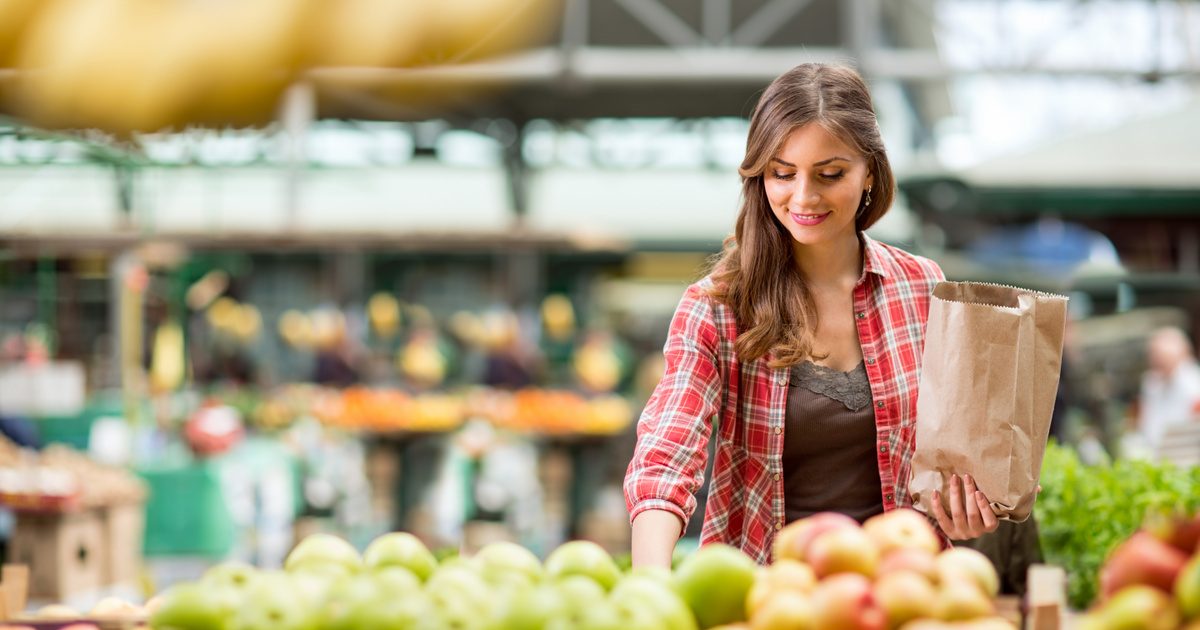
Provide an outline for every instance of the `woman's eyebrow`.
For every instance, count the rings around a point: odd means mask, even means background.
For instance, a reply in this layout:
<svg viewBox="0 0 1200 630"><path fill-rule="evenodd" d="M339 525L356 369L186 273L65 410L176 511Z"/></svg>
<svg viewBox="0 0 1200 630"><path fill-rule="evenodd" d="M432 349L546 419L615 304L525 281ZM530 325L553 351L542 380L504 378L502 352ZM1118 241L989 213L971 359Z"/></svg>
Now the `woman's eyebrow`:
<svg viewBox="0 0 1200 630"><path fill-rule="evenodd" d="M835 161L850 161L849 158L839 156L836 156L820 161L813 164L814 167L818 167L826 165ZM772 160L788 167L795 168L795 165L778 158L772 158Z"/></svg>

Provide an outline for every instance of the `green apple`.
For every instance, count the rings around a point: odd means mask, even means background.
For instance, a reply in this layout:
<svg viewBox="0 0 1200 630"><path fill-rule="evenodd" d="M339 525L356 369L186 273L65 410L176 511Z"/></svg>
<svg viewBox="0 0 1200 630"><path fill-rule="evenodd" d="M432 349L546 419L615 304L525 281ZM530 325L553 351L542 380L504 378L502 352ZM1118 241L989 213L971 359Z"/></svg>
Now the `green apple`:
<svg viewBox="0 0 1200 630"><path fill-rule="evenodd" d="M665 630L697 630L697 621L687 603L669 586L663 584L655 578L646 576L631 576L622 580L611 593L611 599L618 603L627 601L636 602L643 608L652 612L659 622L659 627Z"/></svg>
<svg viewBox="0 0 1200 630"><path fill-rule="evenodd" d="M630 570L628 575L633 576L648 577L654 579L667 586L672 586L673 580L673 575L671 570L667 568L659 566L643 565L644 566L635 567Z"/></svg>
<svg viewBox="0 0 1200 630"><path fill-rule="evenodd" d="M234 615L228 630L317 630L315 608L311 602L299 601L296 595L297 585L287 573L267 572L262 574L248 588L245 600Z"/></svg>
<svg viewBox="0 0 1200 630"><path fill-rule="evenodd" d="M227 587L239 590L247 588L257 575L259 571L254 567L244 562L231 561L218 564L206 571L200 580L207 585L218 587Z"/></svg>
<svg viewBox="0 0 1200 630"><path fill-rule="evenodd" d="M601 547L594 542L579 540L565 543L552 552L546 560L544 568L547 576L553 579L560 579L570 575L581 575L593 579L607 591L612 589L620 578L621 573L610 555Z"/></svg>
<svg viewBox="0 0 1200 630"><path fill-rule="evenodd" d="M745 605L748 593L753 585L758 565L742 552L734 547L718 543L712 543L701 547L682 562L675 573L675 587L694 614L702 629L746 620Z"/></svg>
<svg viewBox="0 0 1200 630"><path fill-rule="evenodd" d="M323 630L403 630L434 627L434 608L428 597L421 591L419 580L404 569L394 568L385 571L381 574L361 574L342 581L331 590L321 613L319 627Z"/></svg>
<svg viewBox="0 0 1200 630"><path fill-rule="evenodd" d="M609 600L614 608L619 620L619 627L625 630L662 630L663 624L649 602L635 598L628 598L619 600Z"/></svg>
<svg viewBox="0 0 1200 630"><path fill-rule="evenodd" d="M567 625L572 612L561 592L553 584L541 584L516 592L508 602L499 618L500 626L506 630L542 630L560 625Z"/></svg>
<svg viewBox="0 0 1200 630"><path fill-rule="evenodd" d="M348 573L356 573L362 566L362 559L355 548L343 539L329 534L319 533L305 538L290 552L285 561L286 571L309 570L323 570L344 571Z"/></svg>
<svg viewBox="0 0 1200 630"><path fill-rule="evenodd" d="M490 582L503 581L506 576L515 574L527 578L529 582L537 582L541 580L543 572L542 564L532 552L517 544L505 541L489 543L481 549L472 557L478 568L480 575Z"/></svg>
<svg viewBox="0 0 1200 630"><path fill-rule="evenodd" d="M593 580L581 575L572 575L555 582L554 585L563 596L569 605L584 608L605 599L607 595L602 587Z"/></svg>
<svg viewBox="0 0 1200 630"><path fill-rule="evenodd" d="M394 595L405 593L422 592L421 580L409 570L398 566L389 566L374 572L372 576L376 583L387 593Z"/></svg>
<svg viewBox="0 0 1200 630"><path fill-rule="evenodd" d="M573 614L573 627L577 630L624 630L631 627L623 623L622 617L615 604L608 600L602 598L581 609L577 609Z"/></svg>
<svg viewBox="0 0 1200 630"><path fill-rule="evenodd" d="M1190 559L1179 573L1174 584L1174 593L1180 609L1185 619L1190 619L1200 617L1200 552Z"/></svg>
<svg viewBox="0 0 1200 630"><path fill-rule="evenodd" d="M495 615L497 603L486 581L466 565L457 565L438 569L424 585L425 592L437 610L446 627L458 628L463 623L473 624L482 619L490 619Z"/></svg>
<svg viewBox="0 0 1200 630"><path fill-rule="evenodd" d="M373 570L393 566L399 566L409 570L422 581L426 581L438 566L437 560L420 539L408 532L392 532L378 537L369 544L364 553L363 560L366 567Z"/></svg>
<svg viewBox="0 0 1200 630"><path fill-rule="evenodd" d="M221 600L221 596L218 589L210 588L199 582L182 584L172 587L162 595L161 603L150 619L150 627L154 630L224 630L225 626L226 609Z"/></svg>

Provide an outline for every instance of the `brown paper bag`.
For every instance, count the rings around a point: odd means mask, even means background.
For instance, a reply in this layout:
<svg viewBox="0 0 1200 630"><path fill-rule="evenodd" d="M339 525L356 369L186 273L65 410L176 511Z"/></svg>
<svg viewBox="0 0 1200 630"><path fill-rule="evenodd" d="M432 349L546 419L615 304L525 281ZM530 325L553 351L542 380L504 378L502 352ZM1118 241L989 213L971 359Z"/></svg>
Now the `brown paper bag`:
<svg viewBox="0 0 1200 630"><path fill-rule="evenodd" d="M932 491L941 491L945 513L949 515L949 484L952 474L970 474L998 517L1023 522L1032 511L1059 380L1066 318L1067 297L998 285L964 282L941 282L935 287L930 306L918 396L915 447L910 485L914 506L931 515Z"/></svg>

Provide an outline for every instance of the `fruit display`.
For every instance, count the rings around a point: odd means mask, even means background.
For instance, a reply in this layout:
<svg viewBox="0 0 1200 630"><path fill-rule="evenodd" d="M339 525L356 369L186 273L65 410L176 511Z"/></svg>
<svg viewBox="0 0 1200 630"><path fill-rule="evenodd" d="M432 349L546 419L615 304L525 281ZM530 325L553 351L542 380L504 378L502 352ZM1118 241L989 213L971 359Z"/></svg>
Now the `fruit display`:
<svg viewBox="0 0 1200 630"><path fill-rule="evenodd" d="M745 598L746 628L838 628L877 629L1014 628L1013 622L999 616L994 600L999 590L999 577L989 558L969 548L955 548L941 552L937 535L927 519L913 510L899 509L872 517L860 526L856 521L839 513L821 513L789 524L778 533L773 546L774 564L759 570Z"/></svg>
<svg viewBox="0 0 1200 630"><path fill-rule="evenodd" d="M497 630L643 629L650 630L902 628L1013 628L1012 623L996 616L993 600L999 579L988 560L973 550L955 549L939 553L938 541L927 521L915 512L900 510L876 517L862 526L841 515L821 514L787 526L777 539L775 563L761 568L737 548L711 543L683 557L673 570L644 567L623 571L606 551L591 541L575 540L557 547L542 561L530 551L511 542L492 542L470 556L454 556L439 562L417 537L401 531L376 538L361 554L346 541L326 533L305 537L288 556L282 571L267 571L232 562L215 566L196 582L176 585L158 597L149 624L155 630L345 629L438 628Z"/></svg>
<svg viewBox="0 0 1200 630"><path fill-rule="evenodd" d="M1154 513L1138 531L1118 545L1106 560L1099 576L1100 600L1078 623L1078 627L1087 630L1112 630L1130 628L1153 630L1200 629L1200 512L1189 516Z"/></svg>
<svg viewBox="0 0 1200 630"><path fill-rule="evenodd" d="M1040 482L1043 488L1035 505L1040 541L1047 563L1064 567L1067 573L1069 604L1076 609L1087 608L1100 592L1100 568L1116 546L1132 535L1149 515L1176 512L1193 513L1200 510L1200 468L1182 469L1168 464L1145 461L1119 460L1107 465L1084 465L1072 449L1051 444L1047 448Z"/></svg>
<svg viewBox="0 0 1200 630"><path fill-rule="evenodd" d="M395 389L378 389L363 387L351 387L341 391L329 390L317 397L312 410L314 415L329 425L347 429L368 430L379 432L408 431L447 431L459 427L465 419L465 408L461 399L455 395L434 393L411 395Z"/></svg>
<svg viewBox="0 0 1200 630"><path fill-rule="evenodd" d="M54 512L119 504L136 503L145 500L146 490L143 482L127 470L98 463L83 453L61 444L53 444L39 453L19 449L5 438L0 437L0 504L19 510Z"/></svg>
<svg viewBox="0 0 1200 630"><path fill-rule="evenodd" d="M0 630L44 630L52 628L56 630L101 630L113 628L143 628L150 613L151 603L141 606L116 597L104 597L87 612L81 612L71 607L60 604L45 605L31 615L24 615L0 625Z"/></svg>
<svg viewBox="0 0 1200 630"><path fill-rule="evenodd" d="M351 629L487 629L584 628L596 630L634 628L697 629L695 618L669 573L621 573L608 553L592 542L574 541L558 547L542 562L531 551L510 542L493 542L469 557L456 556L441 562L412 534L397 531L375 539L362 554L344 540L328 534L316 534L303 539L287 557L283 571L260 570L232 561L214 566L197 581L177 585L158 596L149 624L154 630ZM745 573L753 576L754 564L735 551ZM712 574L700 575L711 583Z"/></svg>
<svg viewBox="0 0 1200 630"><path fill-rule="evenodd" d="M633 421L633 408L626 399L617 395L586 397L571 391L534 388L525 388L511 393L500 390L478 389L469 396L469 406L473 415L486 419L499 428L545 434L611 435L619 432Z"/></svg>

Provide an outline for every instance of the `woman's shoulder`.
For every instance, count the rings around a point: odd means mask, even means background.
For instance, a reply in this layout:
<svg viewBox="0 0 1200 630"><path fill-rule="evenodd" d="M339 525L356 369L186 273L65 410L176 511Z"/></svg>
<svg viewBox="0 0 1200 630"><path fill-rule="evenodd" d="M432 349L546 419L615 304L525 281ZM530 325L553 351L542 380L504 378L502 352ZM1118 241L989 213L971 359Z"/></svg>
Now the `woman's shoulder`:
<svg viewBox="0 0 1200 630"><path fill-rule="evenodd" d="M870 239L867 242L877 265L881 267L887 277L903 281L936 283L945 279L945 275L938 263L927 257L912 253L893 245Z"/></svg>

